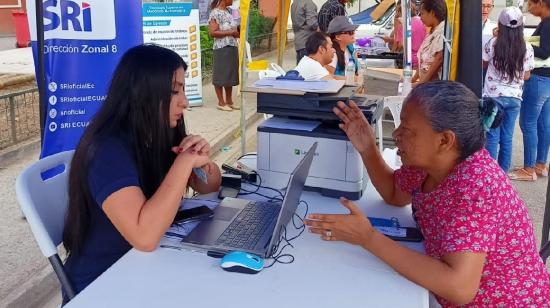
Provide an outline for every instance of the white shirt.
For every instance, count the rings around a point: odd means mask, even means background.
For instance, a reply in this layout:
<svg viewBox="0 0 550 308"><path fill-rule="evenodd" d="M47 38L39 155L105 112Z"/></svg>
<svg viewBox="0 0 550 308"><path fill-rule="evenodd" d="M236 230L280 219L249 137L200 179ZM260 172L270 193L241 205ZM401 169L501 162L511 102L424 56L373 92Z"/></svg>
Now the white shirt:
<svg viewBox="0 0 550 308"><path fill-rule="evenodd" d="M498 25L496 22L492 21L488 18L483 26L482 31L482 49L486 44L493 36L493 29L498 27Z"/></svg>
<svg viewBox="0 0 550 308"><path fill-rule="evenodd" d="M330 74L326 68L322 66L319 62L305 55L300 61L296 67L295 70L299 72L302 77L306 80L318 80L330 75Z"/></svg>
<svg viewBox="0 0 550 308"><path fill-rule="evenodd" d="M509 82L509 76L504 76L499 72L496 69L493 63L494 53L494 43L496 42L496 38L492 38L483 48L483 61L490 62L486 74L483 92L483 97L512 97L522 100L523 86L524 82L523 77L524 73L533 69L534 67L534 54L532 46L526 43L526 53L524 57L522 70L520 73L521 78Z"/></svg>
<svg viewBox="0 0 550 308"><path fill-rule="evenodd" d="M445 22L442 21L436 26L430 34L428 34L422 43L417 54L418 58L419 68L419 75L421 78L428 72L430 67L435 59L435 54L444 50L444 38L445 40L444 32ZM439 78L437 79L441 79L441 68L438 74Z"/></svg>
<svg viewBox="0 0 550 308"><path fill-rule="evenodd" d="M343 67L346 67L349 62L349 60L351 56L348 49L346 48L345 48L344 52L345 66ZM335 68L336 69L338 61L338 58L336 53L334 53L333 59L329 65Z"/></svg>

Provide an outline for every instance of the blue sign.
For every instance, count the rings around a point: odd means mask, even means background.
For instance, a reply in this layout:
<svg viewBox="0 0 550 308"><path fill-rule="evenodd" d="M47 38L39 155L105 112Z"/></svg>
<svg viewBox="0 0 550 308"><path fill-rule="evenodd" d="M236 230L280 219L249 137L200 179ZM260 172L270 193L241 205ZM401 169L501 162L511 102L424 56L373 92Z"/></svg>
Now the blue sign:
<svg viewBox="0 0 550 308"><path fill-rule="evenodd" d="M89 0L47 0L42 2L44 7L44 20L46 93L47 109L43 147L40 157L45 157L60 152L75 149L85 129L105 98L113 71L126 50L143 42L141 6L141 1ZM37 57L36 30L34 7L35 0L27 0L27 4L35 65Z"/></svg>

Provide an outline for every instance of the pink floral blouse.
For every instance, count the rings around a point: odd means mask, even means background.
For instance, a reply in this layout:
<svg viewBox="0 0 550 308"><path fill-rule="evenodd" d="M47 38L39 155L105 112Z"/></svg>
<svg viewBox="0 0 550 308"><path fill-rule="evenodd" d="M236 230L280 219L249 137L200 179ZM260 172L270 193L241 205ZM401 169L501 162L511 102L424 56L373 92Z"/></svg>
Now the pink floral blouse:
<svg viewBox="0 0 550 308"><path fill-rule="evenodd" d="M422 186L427 174L421 170L405 166L395 172L394 179L400 189L412 195L412 205L415 218L424 236L426 253L431 256L438 259L449 253L460 252L485 252L487 255L477 295L466 307L550 307L550 280L549 275L537 251L532 225L524 203L513 188L505 174L484 148L469 157L455 167L444 181L432 192L422 193ZM444 308L454 306L442 298L437 299Z"/></svg>

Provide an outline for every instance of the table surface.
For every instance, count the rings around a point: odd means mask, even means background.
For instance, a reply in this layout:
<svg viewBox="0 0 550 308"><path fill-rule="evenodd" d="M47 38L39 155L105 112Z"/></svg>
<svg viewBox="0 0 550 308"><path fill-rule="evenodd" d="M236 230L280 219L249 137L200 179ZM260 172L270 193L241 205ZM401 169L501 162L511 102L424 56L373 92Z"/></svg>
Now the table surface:
<svg viewBox="0 0 550 308"><path fill-rule="evenodd" d="M219 259L210 258L201 252L161 248L149 253L142 252L132 249L71 301L66 307L166 307L188 305L195 307L384 307L428 307L429 295L427 290L407 280L373 255L360 247L341 242L327 242L320 240L318 236L306 231L292 243L295 248L287 247L284 251L296 257L292 264L277 264L254 275L226 272L219 267ZM414 226L410 206L399 208L385 204L370 182L362 198L357 202L366 214L372 217L397 217L402 226ZM304 192L301 198L309 203L309 213L345 213L344 209L336 199L327 198L312 192ZM423 251L422 243L402 243L412 249ZM298 233L290 222L290 236ZM298 209L298 214L303 215L305 209L303 203Z"/></svg>

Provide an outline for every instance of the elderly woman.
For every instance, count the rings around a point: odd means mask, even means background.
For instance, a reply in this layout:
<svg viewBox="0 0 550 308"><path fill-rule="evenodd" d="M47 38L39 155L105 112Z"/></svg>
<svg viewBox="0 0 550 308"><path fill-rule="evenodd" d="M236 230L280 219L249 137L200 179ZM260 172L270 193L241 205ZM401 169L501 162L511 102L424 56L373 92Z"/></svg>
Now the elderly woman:
<svg viewBox="0 0 550 308"><path fill-rule="evenodd" d="M422 21L426 27L431 28L430 32L425 38L420 46L417 54L418 58L418 69L412 79L413 87L429 81L441 79L441 70L443 62L444 34L444 28L447 15L447 9L445 0L424 0L421 5L420 16Z"/></svg>
<svg viewBox="0 0 550 308"><path fill-rule="evenodd" d="M374 254L405 277L433 292L442 306L464 305L479 307L508 307L543 306L550 301L550 280L544 265L537 252L533 228L524 204L508 181L507 176L484 148L485 132L491 125L495 105L481 107L478 98L462 84L446 81L435 81L416 86L406 99L401 114L401 124L393 133L403 164L399 170L394 171L386 165L378 151L371 127L354 102L347 106L340 101L334 111L344 123L340 125L362 157L373 184L386 203L396 206L404 206L412 202L413 213L425 240L426 255L407 248L393 241L374 229L355 204L344 198L341 203L351 211L345 215L311 214L306 222L312 232L320 234L322 239L330 241L343 241L360 246Z"/></svg>

